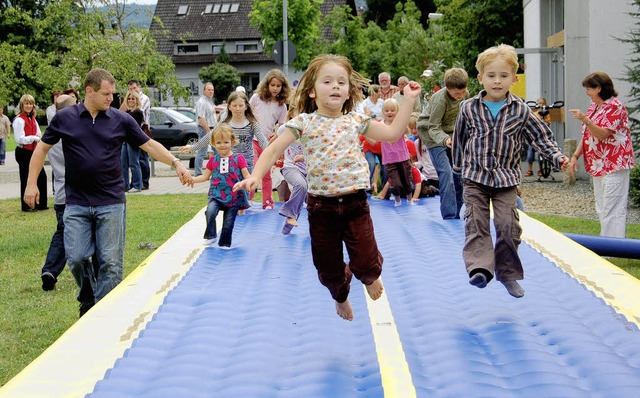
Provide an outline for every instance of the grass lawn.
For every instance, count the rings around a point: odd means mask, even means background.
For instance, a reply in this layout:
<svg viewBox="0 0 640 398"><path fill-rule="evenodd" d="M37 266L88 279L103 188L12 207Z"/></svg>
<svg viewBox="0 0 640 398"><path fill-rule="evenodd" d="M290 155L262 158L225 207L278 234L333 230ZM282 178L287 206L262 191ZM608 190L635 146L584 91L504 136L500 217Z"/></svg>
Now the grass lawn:
<svg viewBox="0 0 640 398"><path fill-rule="evenodd" d="M2 284L0 290L0 386L4 384L39 355L67 330L78 318L78 304L75 298L77 291L74 280L68 271L62 272L55 291L45 292L41 289L40 271L56 222L53 210L29 213L21 213L18 199L0 200L0 231L0 280ZM142 242L152 242L159 247L186 222L205 206L206 199L200 194L184 194L180 195L127 196L127 226L124 273L125 277L152 252L137 247ZM533 217L546 223L558 230L578 233L597 234L599 230L598 221L549 216L529 213ZM611 261L640 279L640 260L611 259ZM640 225L629 225L628 237L640 238ZM259 194L254 200L261 201Z"/></svg>
<svg viewBox="0 0 640 398"><path fill-rule="evenodd" d="M2 284L0 291L0 375L0 386L4 384L39 355L69 328L78 318L77 288L71 274L66 269L60 276L55 291L47 292L42 291L40 277L41 269L56 223L52 200L50 204L51 210L39 212L22 213L18 199L0 200L0 230L4 232L0 236L0 280ZM159 247L164 242L206 205L206 197L200 194L133 196L127 198L127 227L124 271L125 277L152 252L138 247L140 242L152 242Z"/></svg>
<svg viewBox="0 0 640 398"><path fill-rule="evenodd" d="M6 139L6 152L15 151L16 146L16 142L12 133L11 136L7 141Z"/></svg>
<svg viewBox="0 0 640 398"><path fill-rule="evenodd" d="M599 236L600 228L599 221L595 220L554 216L535 213L526 213L530 216L548 225L558 231ZM611 258L608 260L615 265L621 268L638 279L640 279L640 260L633 259ZM640 224L627 224L627 230L626 237L632 239L640 239Z"/></svg>

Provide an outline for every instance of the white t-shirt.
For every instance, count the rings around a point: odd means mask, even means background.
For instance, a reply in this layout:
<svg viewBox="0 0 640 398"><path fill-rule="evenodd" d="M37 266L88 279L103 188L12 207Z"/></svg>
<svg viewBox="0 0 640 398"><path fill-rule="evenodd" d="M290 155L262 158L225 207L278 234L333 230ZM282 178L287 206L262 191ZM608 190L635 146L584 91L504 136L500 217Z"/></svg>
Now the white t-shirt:
<svg viewBox="0 0 640 398"><path fill-rule="evenodd" d="M433 165L426 145L420 145L421 140L415 140L414 143L416 147L416 150L418 161L422 166L422 168L418 167L424 179L438 180L437 171Z"/></svg>
<svg viewBox="0 0 640 398"><path fill-rule="evenodd" d="M364 101L364 107L368 109L371 113L370 117L375 120L380 121L383 119L382 110L384 102L385 101L379 98L377 102L373 103L370 97L367 97Z"/></svg>

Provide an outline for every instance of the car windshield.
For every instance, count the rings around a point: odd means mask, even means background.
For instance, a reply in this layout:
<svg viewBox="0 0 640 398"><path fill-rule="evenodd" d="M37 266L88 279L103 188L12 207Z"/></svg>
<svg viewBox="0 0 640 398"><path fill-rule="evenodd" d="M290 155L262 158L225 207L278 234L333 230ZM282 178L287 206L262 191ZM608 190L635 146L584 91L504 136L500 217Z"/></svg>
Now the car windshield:
<svg viewBox="0 0 640 398"><path fill-rule="evenodd" d="M196 115L194 111L189 109L176 109L177 112L181 113L186 116L193 120L195 120L196 119Z"/></svg>
<svg viewBox="0 0 640 398"><path fill-rule="evenodd" d="M185 115L179 112L172 109L165 109L164 112L171 117L179 122L184 123L193 122L193 119L192 119Z"/></svg>

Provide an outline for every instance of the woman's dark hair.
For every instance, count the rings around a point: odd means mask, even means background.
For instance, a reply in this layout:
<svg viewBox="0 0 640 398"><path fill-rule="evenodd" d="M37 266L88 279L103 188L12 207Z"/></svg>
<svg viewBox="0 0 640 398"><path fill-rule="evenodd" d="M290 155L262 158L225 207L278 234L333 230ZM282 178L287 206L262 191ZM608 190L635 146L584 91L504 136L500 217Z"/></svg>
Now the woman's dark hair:
<svg viewBox="0 0 640 398"><path fill-rule="evenodd" d="M54 103L55 103L55 99L60 95L62 94L62 91L58 90L53 90L50 95L51 102Z"/></svg>
<svg viewBox="0 0 640 398"><path fill-rule="evenodd" d="M74 89L72 88L68 88L62 92L64 93L63 94L69 95L73 95L77 98L75 99L79 99L79 97L78 92Z"/></svg>
<svg viewBox="0 0 640 398"><path fill-rule="evenodd" d="M582 82L582 87L596 88L600 87L600 91L599 95L601 99L605 100L605 101L614 96L618 96L618 94L614 87L613 83L610 77L604 72L597 71L599 72L594 72L588 75Z"/></svg>

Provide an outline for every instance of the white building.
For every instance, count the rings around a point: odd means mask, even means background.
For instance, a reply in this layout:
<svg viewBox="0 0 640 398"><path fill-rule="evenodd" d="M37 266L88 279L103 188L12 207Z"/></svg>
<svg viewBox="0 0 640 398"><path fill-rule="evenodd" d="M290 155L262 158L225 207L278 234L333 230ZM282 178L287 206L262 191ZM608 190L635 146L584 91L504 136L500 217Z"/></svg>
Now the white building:
<svg viewBox="0 0 640 398"><path fill-rule="evenodd" d="M629 104L630 84L624 80L627 67L632 56L633 46L618 39L627 37L635 22L630 13L639 11L630 0L523 0L524 14L524 38L525 48L519 51L525 54L527 100L535 100L540 97L545 97L549 104L555 100L565 100L565 110L578 108L585 111L591 102L580 82L590 73L596 71L605 71L611 78L623 104ZM554 123L553 127L561 147L565 138L580 139L582 125L566 112L567 117L562 121Z"/></svg>

